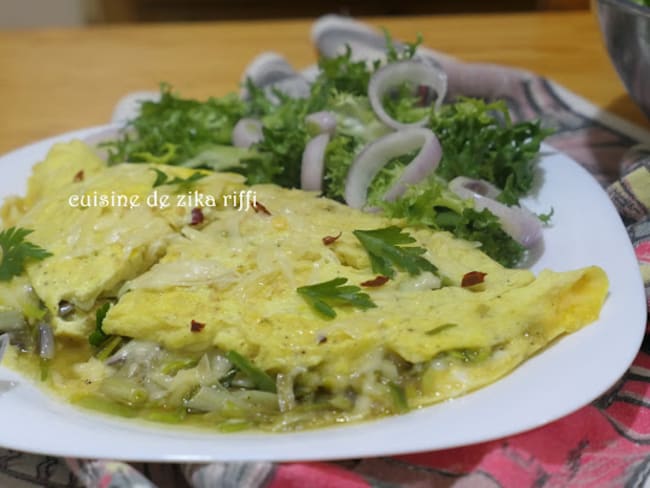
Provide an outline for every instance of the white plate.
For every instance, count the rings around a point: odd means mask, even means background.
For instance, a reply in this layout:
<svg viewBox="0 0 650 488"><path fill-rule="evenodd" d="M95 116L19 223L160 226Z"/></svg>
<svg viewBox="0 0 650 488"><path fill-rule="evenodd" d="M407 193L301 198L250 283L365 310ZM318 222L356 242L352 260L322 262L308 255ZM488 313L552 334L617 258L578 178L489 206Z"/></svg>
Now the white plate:
<svg viewBox="0 0 650 488"><path fill-rule="evenodd" d="M605 268L611 282L611 289L599 320L576 333L561 339L546 351L532 358L505 378L490 386L463 397L402 415L359 424L288 434L196 432L109 417L80 410L48 396L13 372L0 367L0 414L4 420L0 432L0 445L9 448L61 456L152 461L198 462L217 460L271 460L276 461L351 458L396 454L454 447L493 439L537 427L566 415L589 403L615 383L631 363L637 352L645 329L646 309L642 283L631 244L619 217L604 191L586 171L566 156L546 148L540 164L541 183L534 197L526 201L531 209L542 213L554 208L553 225L544 231L545 249L532 267L536 272L545 267L564 270L595 264ZM89 135L95 128L67 134L25 147L0 158L0 201L7 195L24 192L31 166L43 158L52 143Z"/></svg>

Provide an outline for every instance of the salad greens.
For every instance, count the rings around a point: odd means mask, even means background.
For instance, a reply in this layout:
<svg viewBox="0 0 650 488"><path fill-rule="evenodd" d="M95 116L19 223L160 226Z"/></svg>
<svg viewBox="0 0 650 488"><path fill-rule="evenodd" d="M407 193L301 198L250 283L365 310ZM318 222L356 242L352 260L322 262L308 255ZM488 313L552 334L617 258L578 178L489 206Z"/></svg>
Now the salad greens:
<svg viewBox="0 0 650 488"><path fill-rule="evenodd" d="M335 58L319 60L319 74L311 85L309 97L292 98L279 91L257 87L249 80L245 86L247 94L245 101L233 94L201 101L185 99L174 93L169 85L162 84L160 102L143 101L140 114L130 122L118 140L105 143L111 165L125 160L133 163L150 162L236 172L244 175L249 184L274 183L284 187L300 187L302 156L308 142L315 135L313 128L305 121L306 115L325 110L335 114L337 126L326 148L323 175L323 196L342 201L348 172L354 160L367 144L392 131L375 116L368 99L368 82L381 62L354 61L349 47L345 53ZM550 133L537 122L512 122L505 102L488 103L479 99L460 98L436 110L422 99L417 86L403 85L389 92L382 102L386 110L393 118L406 123L428 117L428 126L440 140L443 156L435 174L408 189L404 195L392 202L383 201L382 196L416 154L405 154L393 160L380 171L368 188L368 203L383 210L387 216L405 219L411 225L447 230L460 237L480 242L485 253L506 266L513 266L522 259L525 249L502 230L498 219L487 210L477 211L470 201L465 201L447 189L447 182L459 175L486 180L503 190L498 199L509 205L516 204L532 187L534 165L542 140ZM262 140L248 148L233 147L231 138L234 125L243 117L254 117L262 122ZM398 51L387 34L387 63L413 58L421 39Z"/></svg>

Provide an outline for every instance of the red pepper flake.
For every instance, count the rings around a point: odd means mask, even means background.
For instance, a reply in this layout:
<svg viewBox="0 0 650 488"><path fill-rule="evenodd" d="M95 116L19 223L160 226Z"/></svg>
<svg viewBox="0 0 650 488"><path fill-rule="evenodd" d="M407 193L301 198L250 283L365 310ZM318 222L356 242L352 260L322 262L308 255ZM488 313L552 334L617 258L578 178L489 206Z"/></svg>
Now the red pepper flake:
<svg viewBox="0 0 650 488"><path fill-rule="evenodd" d="M270 211L262 204L259 202L254 202L252 206L255 212L258 213L262 212L263 213L267 215L272 215Z"/></svg>
<svg viewBox="0 0 650 488"><path fill-rule="evenodd" d="M202 211L202 209L197 207L198 208L193 208L191 211L191 220L190 224L193 225L198 225L204 222L204 215Z"/></svg>
<svg viewBox="0 0 650 488"><path fill-rule="evenodd" d="M379 275L375 278L361 283L361 286L368 287L378 287L383 285L387 282L389 281L389 277L381 275Z"/></svg>
<svg viewBox="0 0 650 488"><path fill-rule="evenodd" d="M79 170L75 175L73 179L73 182L82 182L84 179L85 175L83 170Z"/></svg>
<svg viewBox="0 0 650 488"><path fill-rule="evenodd" d="M462 287L470 287L484 282L484 278L486 275L486 273L478 271L472 271L465 274L462 279L461 284Z"/></svg>
<svg viewBox="0 0 650 488"><path fill-rule="evenodd" d="M203 323L198 322L194 320L191 321L191 327L190 325L191 332L197 333L202 331L205 327L205 324Z"/></svg>
<svg viewBox="0 0 650 488"><path fill-rule="evenodd" d="M322 241L324 245L330 245L332 244L341 237L342 233L343 232L338 232L340 233L336 236L331 236L329 235L322 238Z"/></svg>

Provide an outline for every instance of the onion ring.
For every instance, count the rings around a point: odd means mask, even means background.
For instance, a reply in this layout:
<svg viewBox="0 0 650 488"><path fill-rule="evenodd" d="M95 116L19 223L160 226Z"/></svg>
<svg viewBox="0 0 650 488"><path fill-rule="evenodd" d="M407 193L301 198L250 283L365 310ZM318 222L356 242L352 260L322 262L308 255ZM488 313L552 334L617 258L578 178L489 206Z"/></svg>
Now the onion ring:
<svg viewBox="0 0 650 488"><path fill-rule="evenodd" d="M337 124L337 120L335 114L330 111L322 111L318 112L312 113L305 118L305 122L309 125L313 125L318 129L318 133L328 133L329 135L333 135L336 129Z"/></svg>
<svg viewBox="0 0 650 488"><path fill-rule="evenodd" d="M244 148L248 148L263 139L262 124L258 119L248 118L241 118L233 128L232 137L232 142L233 146Z"/></svg>
<svg viewBox="0 0 650 488"><path fill-rule="evenodd" d="M383 105L383 99L389 90L405 82L412 82L419 86L426 86L431 87L438 93L434 105L437 111L446 95L447 87L447 76L443 71L433 66L433 64L412 60L405 60L386 65L379 69L372 75L368 87L368 98L375 113L380 120L390 127L398 130L415 127L422 127L428 122L428 116L414 123L403 123L391 117L386 111Z"/></svg>
<svg viewBox="0 0 650 488"><path fill-rule="evenodd" d="M381 198L387 201L391 201L401 196L410 184L414 184L423 179L437 168L442 154L440 143L434 133L429 129L413 127L388 134L368 144L360 153L352 164L347 176L344 198L349 207L361 208L366 204L368 188L379 171L390 161L396 157L409 153L419 148L418 154L405 168L402 174Z"/></svg>
<svg viewBox="0 0 650 488"><path fill-rule="evenodd" d="M301 189L308 191L321 191L322 187L324 168L325 153L330 140L330 135L326 133L318 135L310 140L307 144L303 153L301 171Z"/></svg>
<svg viewBox="0 0 650 488"><path fill-rule="evenodd" d="M519 243L527 248L533 247L542 237L542 224L538 217L528 210L519 206L509 206L497 201L491 197L477 192L476 189L471 187L474 182L488 183L481 180L474 180L463 177L457 177L449 183L449 189L463 199L470 199L474 201L475 209L479 211L487 209L497 217L499 218L503 230Z"/></svg>

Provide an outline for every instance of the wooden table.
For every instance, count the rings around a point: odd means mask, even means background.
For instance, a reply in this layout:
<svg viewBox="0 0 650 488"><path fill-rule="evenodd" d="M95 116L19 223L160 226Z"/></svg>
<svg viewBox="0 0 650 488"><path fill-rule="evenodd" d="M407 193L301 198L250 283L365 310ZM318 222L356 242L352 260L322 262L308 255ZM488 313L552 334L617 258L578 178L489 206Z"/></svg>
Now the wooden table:
<svg viewBox="0 0 650 488"><path fill-rule="evenodd" d="M157 89L159 81L168 81L184 96L204 97L224 94L235 89L245 66L256 54L266 49L283 53L294 66L302 67L314 63L315 53L309 37L311 20L290 21L236 22L231 23L100 26L83 29L64 29L0 32L0 154L41 138L79 128L107 123L117 99L132 90ZM470 61L486 61L525 68L551 78L600 106L649 129L650 123L628 97L607 57L594 15L586 11L572 12L365 19L373 25L387 27L396 38L414 40L417 32L423 33L426 45Z"/></svg>

